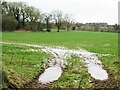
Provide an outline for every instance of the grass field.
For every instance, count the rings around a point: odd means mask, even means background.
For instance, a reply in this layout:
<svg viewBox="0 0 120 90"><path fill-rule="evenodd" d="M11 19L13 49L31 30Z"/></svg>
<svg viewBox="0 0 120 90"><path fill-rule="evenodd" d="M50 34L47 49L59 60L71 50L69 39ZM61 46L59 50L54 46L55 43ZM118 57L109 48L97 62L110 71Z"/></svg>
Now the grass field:
<svg viewBox="0 0 120 90"><path fill-rule="evenodd" d="M6 32L2 33L2 41L7 42L17 42L34 44L50 46L62 46L71 49L81 49L81 48L89 51L92 52L100 54L110 54L110 56L99 57L99 58L102 62L104 66L104 68L108 69L112 74L112 77L116 80L118 81L118 78L120 78L117 73L119 72L117 68L118 68L119 63L118 58L118 34L114 33L96 32L89 32L71 31L64 31L57 33L59 32L50 32L52 33L44 32ZM26 55L27 54L19 52L18 54L19 49L25 49L29 47L24 47L8 45L3 45L3 63L6 72L8 70L14 65L12 64L19 65L18 61L19 61L23 63L23 60L25 60L27 64L27 62L37 64L41 62L35 61L37 62L32 62L37 59L38 59L42 60L49 57L50 56L44 53L40 53L36 52L37 53L31 53L30 51L30 57L26 57ZM79 75L78 74L78 78L74 76L74 70L73 72L67 69L65 69L64 77L61 77L57 82L53 83L53 85L58 85L58 84L66 87L68 86L72 86L74 87L73 83L68 82L66 81L65 83L66 78L65 77L69 75L68 74L72 75L73 73L73 76L70 76L69 81L74 82L71 80L81 78L83 76ZM73 63L76 67L77 68L71 67L69 67L73 69L71 70L77 69L77 73L79 73L79 69L81 69L81 67L78 67L76 63L74 62ZM18 51L14 52L12 53L14 54L8 53L8 50L12 50L10 49L14 50L14 49ZM14 72L18 72L20 70L20 67L16 68L15 68ZM34 68L32 73L34 77L36 75L34 72L34 70L38 70L38 68ZM28 74L26 71L24 72L19 72L21 74L19 75L24 74L24 75ZM29 66L24 67L26 70L33 67ZM9 64L12 62L8 59L12 58L14 63ZM86 87L90 87L90 85L85 83ZM29 75L28 80L30 80L32 76L30 76ZM76 58L75 59L76 62L77 57L72 57L72 59ZM70 57L69 61L72 62ZM86 72L86 74L83 73L83 74L88 76ZM85 87L83 84L80 86ZM86 71L85 67L83 71ZM78 85L80 83L78 83L74 85ZM38 56L38 55L41 57L40 59ZM83 83L88 81L86 80ZM89 79L89 77L86 77L87 78ZM24 59L22 58L25 57Z"/></svg>
<svg viewBox="0 0 120 90"><path fill-rule="evenodd" d="M91 81L91 78L88 72L87 73L87 69L84 65L86 64L81 61L84 60L76 55L72 55L72 56L66 59L66 60L68 63L69 64L65 66L67 67L62 70L64 71L63 74L58 81L55 81L52 86L55 87L64 87L62 88L66 87L81 88L91 88L92 84L88 83Z"/></svg>
<svg viewBox="0 0 120 90"><path fill-rule="evenodd" d="M53 32L49 33L45 32L47 33L35 32L8 32L2 33L2 40L5 41L21 42L25 43L40 44L45 45L49 46L47 45L52 45L65 46L65 47L74 49L83 48L89 51L97 53L108 54L108 53L111 54L117 54L118 52L118 34L114 33L97 32L83 32L75 31L71 32L65 31L61 31L63 32Z"/></svg>
<svg viewBox="0 0 120 90"><path fill-rule="evenodd" d="M3 44L2 48L3 48L2 54L3 66L3 71L6 76L6 79L16 87L23 87L24 84L31 81L34 77L38 75L39 72L43 70L45 62L46 64L47 62L47 58L51 56L50 55L43 52L38 52L28 51L35 48L16 45L9 45ZM6 81L3 85L3 87L7 87L8 82L7 84Z"/></svg>

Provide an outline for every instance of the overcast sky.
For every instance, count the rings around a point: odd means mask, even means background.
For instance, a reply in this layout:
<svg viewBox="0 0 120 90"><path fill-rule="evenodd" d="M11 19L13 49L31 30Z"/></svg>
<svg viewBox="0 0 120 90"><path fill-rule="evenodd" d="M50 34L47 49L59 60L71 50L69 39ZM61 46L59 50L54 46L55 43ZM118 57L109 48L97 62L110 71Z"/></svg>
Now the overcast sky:
<svg viewBox="0 0 120 90"><path fill-rule="evenodd" d="M74 18L76 22L84 23L95 22L106 22L110 24L113 24L118 23L118 1L120 1L120 0L5 0L8 1L13 1L11 2L15 1L20 2L18 1L26 2L28 5L33 6L39 9L39 10L43 12L47 12L49 13L53 10L60 10L64 13L66 13L71 14L73 18Z"/></svg>

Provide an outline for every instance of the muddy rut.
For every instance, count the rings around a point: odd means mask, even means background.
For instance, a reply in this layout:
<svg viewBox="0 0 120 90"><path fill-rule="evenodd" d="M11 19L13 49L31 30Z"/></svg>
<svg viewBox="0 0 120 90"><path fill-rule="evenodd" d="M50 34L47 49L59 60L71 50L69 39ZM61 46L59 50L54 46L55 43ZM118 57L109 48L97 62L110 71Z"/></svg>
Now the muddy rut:
<svg viewBox="0 0 120 90"><path fill-rule="evenodd" d="M50 53L53 55L53 58L48 61L50 62L46 65L48 65L46 69L40 73L40 75L33 79L34 80L25 85L25 87L29 88L33 87L34 88L49 88L51 83L54 81L58 80L61 76L63 72L62 68L64 68L67 63L65 60L67 56L68 57L71 56L73 54L77 55L81 58L83 58L83 62L85 62L85 66L88 68L88 72L95 81L97 81L97 80L101 82L107 80L105 81L109 80L108 78L108 74L106 70L104 69L103 68L102 62L99 60L98 59L98 58L95 53L92 53L85 50L70 50L63 47L51 47L36 45L31 44L17 43L0 42L0 43L7 44L13 44L27 46L40 48L43 52ZM32 51L38 51L33 49Z"/></svg>

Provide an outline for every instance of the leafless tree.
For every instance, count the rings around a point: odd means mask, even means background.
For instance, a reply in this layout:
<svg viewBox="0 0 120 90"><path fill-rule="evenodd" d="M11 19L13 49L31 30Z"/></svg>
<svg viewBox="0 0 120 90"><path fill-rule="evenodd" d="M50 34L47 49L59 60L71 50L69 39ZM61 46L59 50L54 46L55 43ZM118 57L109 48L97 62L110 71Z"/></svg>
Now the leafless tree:
<svg viewBox="0 0 120 90"><path fill-rule="evenodd" d="M62 27L63 16L62 11L57 10L53 10L55 11L52 11L52 15L55 22L55 24L57 28L57 32L59 32L61 25Z"/></svg>
<svg viewBox="0 0 120 90"><path fill-rule="evenodd" d="M74 21L74 18L73 20L70 14L65 14L63 20L64 25L67 30L69 30L71 28Z"/></svg>
<svg viewBox="0 0 120 90"><path fill-rule="evenodd" d="M46 23L46 26L47 32L51 32L50 20L52 20L52 15L47 13L44 14L44 19Z"/></svg>

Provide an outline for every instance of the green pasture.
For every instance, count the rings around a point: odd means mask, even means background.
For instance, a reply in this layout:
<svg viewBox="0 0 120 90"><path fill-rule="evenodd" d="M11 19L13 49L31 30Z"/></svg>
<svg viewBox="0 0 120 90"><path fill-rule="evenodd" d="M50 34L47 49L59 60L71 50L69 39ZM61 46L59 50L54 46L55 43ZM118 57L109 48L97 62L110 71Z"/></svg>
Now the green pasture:
<svg viewBox="0 0 120 90"><path fill-rule="evenodd" d="M101 60L104 67L102 67L106 69L109 70L107 71L112 73L112 78L117 81L119 81L118 70L118 63L120 63L118 59L118 35L117 33L99 32L92 32L72 31L63 31L59 32L54 31L50 32L3 32L2 35L2 41L4 42L8 42L25 43L49 46L58 46L65 47L71 49L84 49L89 51L92 52L103 55L104 54L111 54L107 56L98 56L99 60ZM50 55L42 52L27 52L27 53L19 51L22 50L20 49L25 50L33 47L20 46L18 45L9 45L3 44L3 52L2 50L3 56L2 54L3 60L2 58L3 64L3 70L8 74L8 78L10 77L16 76L20 84L21 84L21 82L25 83L26 82L32 80L33 77L37 75L40 70L44 70L40 68L44 67L43 66L43 63L46 63L46 58L51 57ZM77 62L81 60L76 56L72 56L72 57L67 59L67 61L73 63L73 66L69 65L64 69L64 72L62 76L58 81L54 82L52 86L54 87L58 86L63 87L79 87L87 88L91 87L91 84L89 83L85 83L87 82L91 79L89 74L87 73L87 69L85 68L83 63ZM83 76L85 76L85 79L82 79L84 80L80 82L80 81ZM11 82L14 82L14 77L12 80ZM20 86L22 85L19 85L15 83L16 85ZM74 58L74 62L72 61ZM34 68L32 67L37 66ZM78 66L80 65L81 67ZM81 73L83 74L78 74Z"/></svg>
<svg viewBox="0 0 120 90"><path fill-rule="evenodd" d="M40 74L43 69L44 67L44 64L46 64L48 59L49 56L50 58L50 55L46 53L42 52L36 52L30 51L28 50L34 49L36 48L22 46L16 45L9 45L3 44L2 47L2 59L3 75L5 75L4 81L6 81L6 79L12 84L16 87L23 87L23 85L29 82L34 78L39 75L38 74L39 72ZM6 82L3 82L3 86L6 87L10 83Z"/></svg>
<svg viewBox="0 0 120 90"><path fill-rule="evenodd" d="M111 54L115 55L118 54L118 34L116 33L97 32L91 32L69 31L64 31L58 32L54 31L49 33L47 32L6 32L2 33L2 40L8 42L12 42L10 41L17 42L28 43L44 45L50 46L48 45L55 46L62 46L73 49L78 49L82 48L92 52L104 54Z"/></svg>

